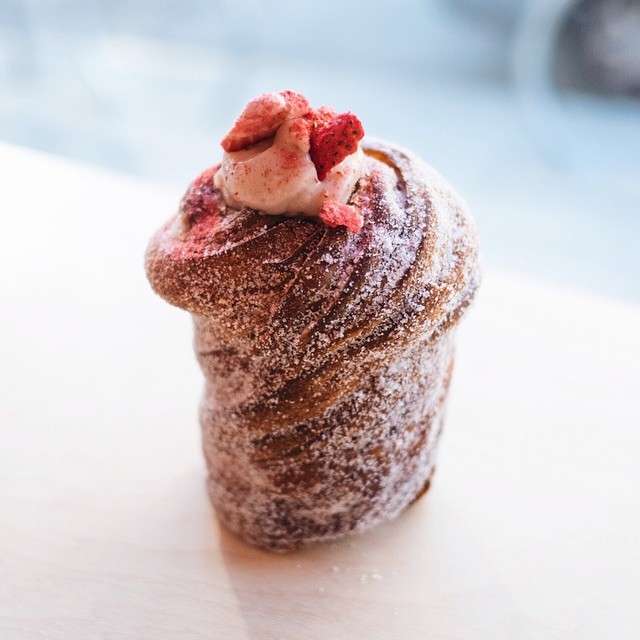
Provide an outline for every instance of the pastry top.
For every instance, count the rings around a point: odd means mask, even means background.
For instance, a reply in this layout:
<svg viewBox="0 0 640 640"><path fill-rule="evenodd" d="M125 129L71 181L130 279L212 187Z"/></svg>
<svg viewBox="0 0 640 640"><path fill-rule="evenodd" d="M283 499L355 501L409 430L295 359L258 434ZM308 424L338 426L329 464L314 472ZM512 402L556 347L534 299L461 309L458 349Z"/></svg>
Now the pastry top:
<svg viewBox="0 0 640 640"><path fill-rule="evenodd" d="M361 174L363 157L360 142L365 132L355 113L347 112L339 114L330 107L312 108L306 98L298 93L288 90L260 95L249 102L221 143L224 153L221 165L214 178L215 185L221 192L226 204L237 209L251 206L266 215L289 215L319 217L329 226L345 226L356 233L362 227L362 216L356 208L346 204Z"/></svg>
<svg viewBox="0 0 640 640"><path fill-rule="evenodd" d="M229 208L213 181L219 166L208 169L188 188L177 214L159 229L150 242L146 258L147 275L155 291L172 304L208 319L215 343L249 361L267 357L272 385L278 386L307 369L315 369L323 363L377 349L387 354L416 339L432 339L456 324L480 284L476 230L463 201L439 174L408 151L380 141L364 140L363 172L348 202L362 212L363 226L358 234L341 227L330 228L317 219L264 215L251 208Z"/></svg>

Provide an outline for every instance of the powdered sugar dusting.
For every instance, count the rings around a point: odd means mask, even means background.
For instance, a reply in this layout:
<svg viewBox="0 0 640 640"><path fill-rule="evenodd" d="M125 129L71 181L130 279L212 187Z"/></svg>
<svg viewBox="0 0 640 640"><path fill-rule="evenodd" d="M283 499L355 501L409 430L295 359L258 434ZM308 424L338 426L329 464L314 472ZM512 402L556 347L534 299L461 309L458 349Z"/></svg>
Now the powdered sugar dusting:
<svg viewBox="0 0 640 640"><path fill-rule="evenodd" d="M167 300L193 312L196 354L207 381L200 414L211 498L223 522L253 544L278 550L363 530L396 516L427 489L433 471L453 360L453 329L478 286L477 241L472 223L461 200L438 174L404 150L371 140L364 145L366 170L349 201L365 214L362 232L353 234L303 219L262 216L251 210L226 210L213 187L194 183L210 204L210 211L189 222L194 193L188 192L180 214L185 230L177 237L164 227L150 243L146 268L153 286Z"/></svg>

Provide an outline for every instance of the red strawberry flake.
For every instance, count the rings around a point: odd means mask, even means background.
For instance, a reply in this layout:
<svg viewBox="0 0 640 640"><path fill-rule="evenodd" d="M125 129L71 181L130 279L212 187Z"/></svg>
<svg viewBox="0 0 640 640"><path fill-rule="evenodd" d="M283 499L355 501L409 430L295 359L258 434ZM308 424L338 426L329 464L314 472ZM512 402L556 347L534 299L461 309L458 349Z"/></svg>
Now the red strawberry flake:
<svg viewBox="0 0 640 640"><path fill-rule="evenodd" d="M180 217L184 226L182 228L184 232L179 242L175 243L172 253L175 259L183 259L193 255L201 255L206 248L215 244L215 230L219 221L221 198L214 185L213 178L219 167L217 165L206 170L194 180L183 197L180 206ZM173 228L174 219L167 224L167 231Z"/></svg>
<svg viewBox="0 0 640 640"><path fill-rule="evenodd" d="M313 126L316 127L326 124L338 116L337 112L333 108L326 106L322 106L317 109L311 110L307 115Z"/></svg>
<svg viewBox="0 0 640 640"><path fill-rule="evenodd" d="M241 150L272 136L288 117L300 117L311 110L308 101L300 94L288 90L278 93L265 93L251 100L237 119L231 129L222 140L221 145L225 151L230 152Z"/></svg>
<svg viewBox="0 0 640 640"><path fill-rule="evenodd" d="M184 195L180 206L184 217L188 224L192 225L205 218L216 215L219 207L219 199L213 183L214 176L220 165L216 165L206 170L197 177Z"/></svg>
<svg viewBox="0 0 640 640"><path fill-rule="evenodd" d="M336 227L343 226L353 233L358 233L361 229L363 225L363 217L360 211L354 206L343 204L334 200L326 199L321 208L319 215L320 219L329 227Z"/></svg>
<svg viewBox="0 0 640 640"><path fill-rule="evenodd" d="M364 135L364 130L362 124L355 114L348 112L336 116L330 120L321 123L316 126L311 134L310 147L310 155L313 162L316 167L319 180L323 180L332 168L338 164L346 157L357 150L358 142Z"/></svg>
<svg viewBox="0 0 640 640"><path fill-rule="evenodd" d="M289 90L280 91L280 95L284 98L289 117L294 118L302 116L310 112L311 108L307 99L302 95L296 92Z"/></svg>

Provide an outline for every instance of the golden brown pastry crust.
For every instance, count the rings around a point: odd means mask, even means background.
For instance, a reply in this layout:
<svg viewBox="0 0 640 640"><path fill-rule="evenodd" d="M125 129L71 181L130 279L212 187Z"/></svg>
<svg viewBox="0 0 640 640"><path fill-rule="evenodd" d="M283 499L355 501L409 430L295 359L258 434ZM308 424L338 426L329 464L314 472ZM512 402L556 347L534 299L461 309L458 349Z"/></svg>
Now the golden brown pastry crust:
<svg viewBox="0 0 640 640"><path fill-rule="evenodd" d="M453 361L453 329L473 297L480 280L475 229L460 198L437 173L408 152L382 142L366 141L365 170L350 201L364 212L365 225L359 234L325 227L321 222L297 217L267 216L251 210L227 210L212 183L213 168L190 187L176 216L153 237L147 252L147 274L154 289L168 301L193 313L196 355L207 380L200 415L211 498L223 522L253 544L278 550L369 528L398 514L422 492L431 477Z"/></svg>

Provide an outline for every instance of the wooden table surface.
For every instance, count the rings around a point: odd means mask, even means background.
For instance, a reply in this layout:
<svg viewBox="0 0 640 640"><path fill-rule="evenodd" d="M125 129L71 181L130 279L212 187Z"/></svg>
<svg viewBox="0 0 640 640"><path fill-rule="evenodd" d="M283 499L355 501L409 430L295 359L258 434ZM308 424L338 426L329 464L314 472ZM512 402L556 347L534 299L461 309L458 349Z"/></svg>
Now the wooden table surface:
<svg viewBox="0 0 640 640"><path fill-rule="evenodd" d="M0 145L2 233L0 367L0 639L9 640L399 639L471 640L639 638L640 625L640 308L543 286L504 274L487 273L478 304L460 329L457 365L438 470L430 493L398 520L366 535L288 555L271 555L245 546L219 527L206 499L196 411L202 381L191 352L190 318L151 295L141 262L148 235L175 209L179 193L74 165L29 151Z"/></svg>

